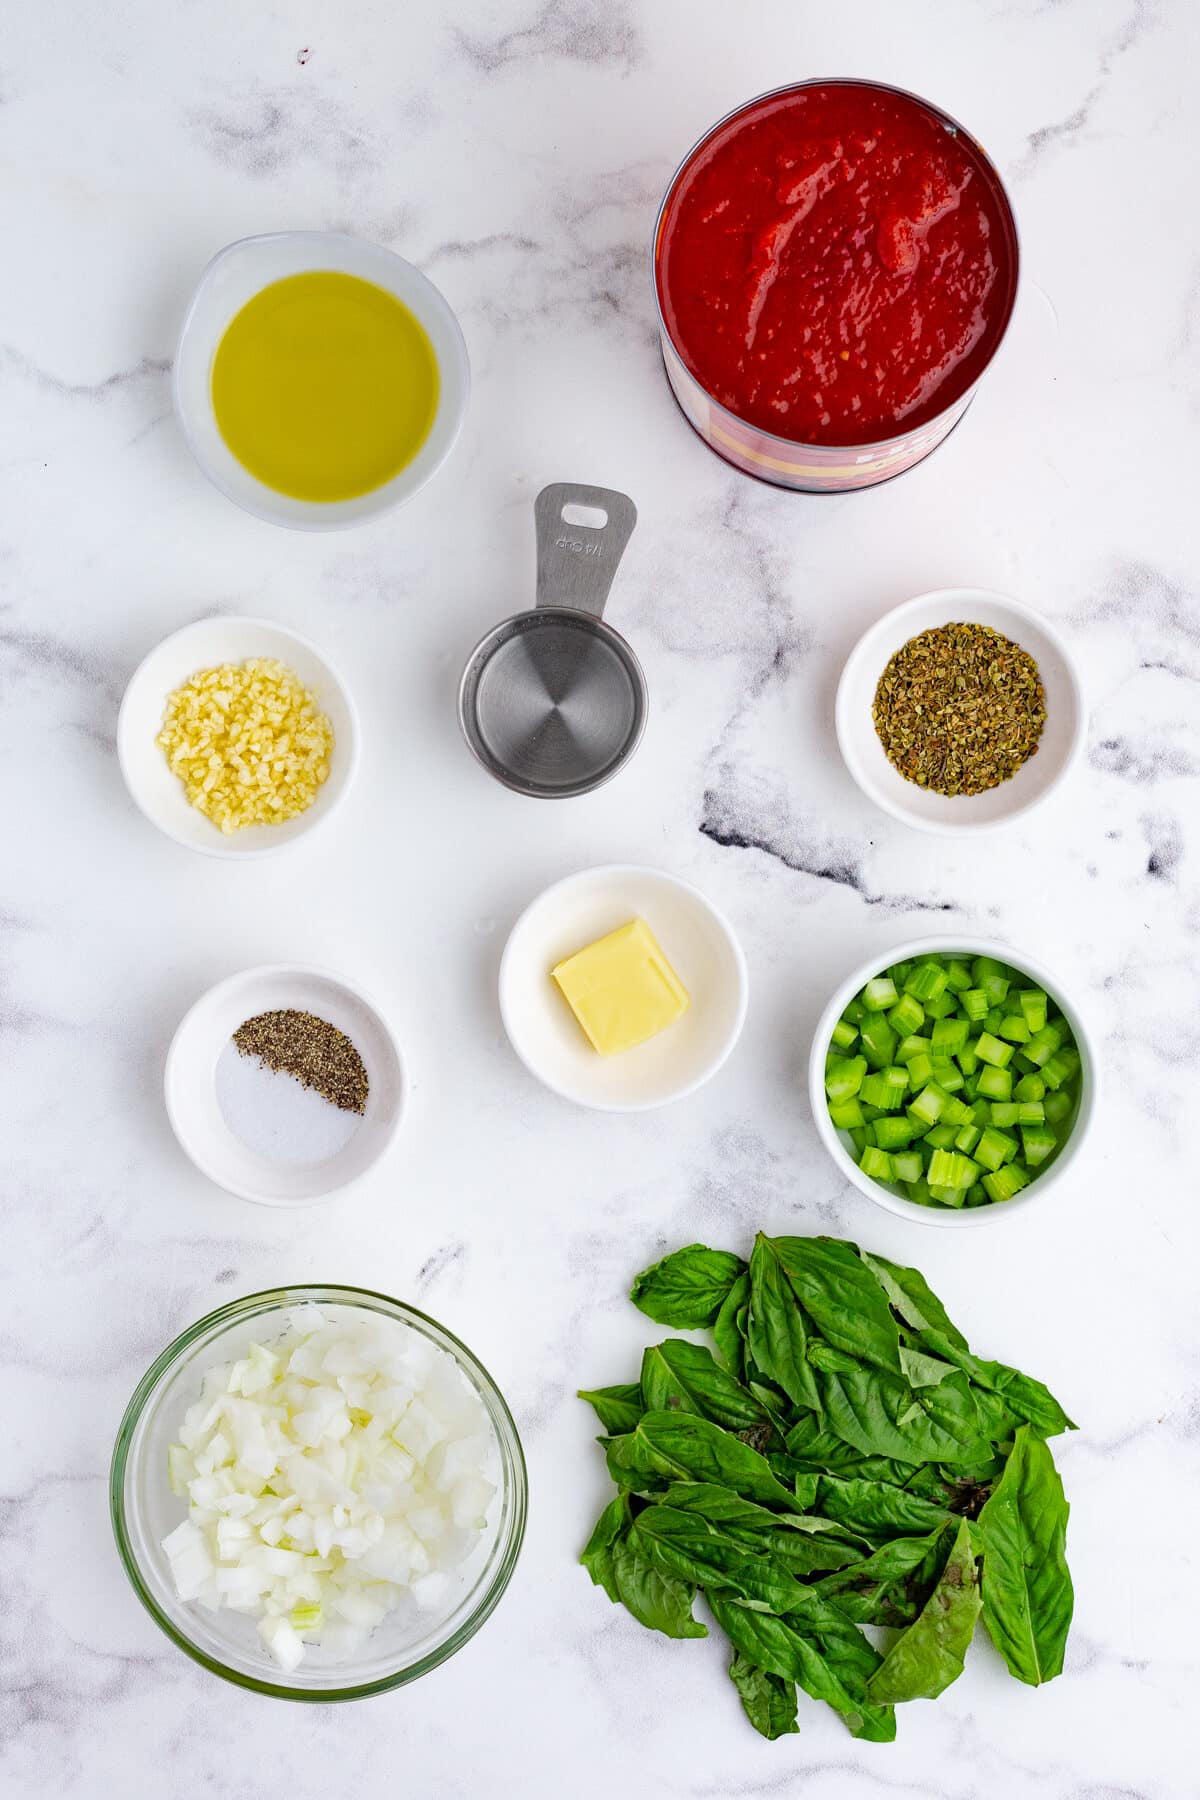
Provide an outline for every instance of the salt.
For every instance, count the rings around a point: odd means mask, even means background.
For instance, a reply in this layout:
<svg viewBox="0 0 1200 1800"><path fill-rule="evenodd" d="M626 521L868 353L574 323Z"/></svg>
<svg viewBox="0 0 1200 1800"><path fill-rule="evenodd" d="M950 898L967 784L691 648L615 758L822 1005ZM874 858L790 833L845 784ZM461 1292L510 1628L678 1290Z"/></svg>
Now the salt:
<svg viewBox="0 0 1200 1800"><path fill-rule="evenodd" d="M218 1059L215 1071L216 1098L227 1127L249 1150L278 1162L296 1165L326 1162L341 1152L362 1123L362 1115L335 1106L289 1074L271 1069L254 1057L245 1056L230 1039Z"/></svg>

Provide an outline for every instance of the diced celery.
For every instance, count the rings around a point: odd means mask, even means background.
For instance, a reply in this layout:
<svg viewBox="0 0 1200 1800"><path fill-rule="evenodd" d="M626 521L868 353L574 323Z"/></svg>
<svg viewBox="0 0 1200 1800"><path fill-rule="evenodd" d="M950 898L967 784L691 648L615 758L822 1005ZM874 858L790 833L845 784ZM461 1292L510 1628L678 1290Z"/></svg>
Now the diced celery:
<svg viewBox="0 0 1200 1800"><path fill-rule="evenodd" d="M1045 1083L1039 1075L1025 1074L1017 1083L1014 1090L1014 1098L1022 1102L1039 1101L1043 1099L1046 1091Z"/></svg>
<svg viewBox="0 0 1200 1800"><path fill-rule="evenodd" d="M886 1115L876 1120L872 1128L875 1144L880 1148L891 1150L907 1146L917 1134L915 1124L907 1118L893 1115Z"/></svg>
<svg viewBox="0 0 1200 1800"><path fill-rule="evenodd" d="M980 1060L998 1068L1006 1068L1012 1058L1013 1049L1011 1045L1003 1042L986 1030L979 1038L975 1047Z"/></svg>
<svg viewBox="0 0 1200 1800"><path fill-rule="evenodd" d="M851 1130L866 1123L859 1097L853 1096L846 1101L829 1104L829 1116L835 1127L840 1130Z"/></svg>
<svg viewBox="0 0 1200 1800"><path fill-rule="evenodd" d="M993 1173L983 1176L983 1185L992 1201L1001 1202L1011 1199L1029 1182L1029 1176L1018 1164L1010 1163Z"/></svg>
<svg viewBox="0 0 1200 1800"><path fill-rule="evenodd" d="M893 1064L879 1072L880 1076L893 1091L902 1094L908 1089L909 1081L907 1069L899 1064Z"/></svg>
<svg viewBox="0 0 1200 1800"><path fill-rule="evenodd" d="M999 1034L1003 1039L1018 1044L1026 1043L1030 1034L1021 1014L1006 1013L999 1028Z"/></svg>
<svg viewBox="0 0 1200 1800"><path fill-rule="evenodd" d="M1056 1024L1047 1024L1034 1034L1024 1047L1024 1053L1037 1067L1042 1067L1060 1047L1063 1041L1063 1032Z"/></svg>
<svg viewBox="0 0 1200 1800"><path fill-rule="evenodd" d="M968 1102L974 1103L978 1094L978 1064L977 1070L968 1075L964 1075L964 1082L963 1095Z"/></svg>
<svg viewBox="0 0 1200 1800"><path fill-rule="evenodd" d="M1045 1122L1045 1109L1042 1100L1022 1101L1017 1104L1017 1123L1023 1126L1028 1125L1039 1125Z"/></svg>
<svg viewBox="0 0 1200 1800"><path fill-rule="evenodd" d="M885 1109L881 1109L864 1101L862 1105L864 1120L869 1123L878 1118Z"/></svg>
<svg viewBox="0 0 1200 1800"><path fill-rule="evenodd" d="M860 1024L866 1015L866 1010L859 998L852 999L843 1011L842 1018L852 1024Z"/></svg>
<svg viewBox="0 0 1200 1800"><path fill-rule="evenodd" d="M874 1146L868 1146L862 1153L859 1165L864 1175L876 1180L889 1181L893 1179L892 1159L888 1153Z"/></svg>
<svg viewBox="0 0 1200 1800"><path fill-rule="evenodd" d="M960 994L972 986L972 977L968 967L962 960L952 959L947 966L947 983L951 990Z"/></svg>
<svg viewBox="0 0 1200 1800"><path fill-rule="evenodd" d="M993 1172L1012 1159L1018 1149L1017 1140L1005 1132L989 1127L981 1136L974 1153L976 1161L986 1169Z"/></svg>
<svg viewBox="0 0 1200 1800"><path fill-rule="evenodd" d="M988 998L990 1007L1001 1007L1009 991L1010 985L1008 978L1002 975L987 975L978 983Z"/></svg>
<svg viewBox="0 0 1200 1800"><path fill-rule="evenodd" d="M994 1006L988 1012L983 1021L983 1030L993 1034L998 1034L1000 1027L1005 1015L1000 1007Z"/></svg>
<svg viewBox="0 0 1200 1800"><path fill-rule="evenodd" d="M990 1123L1001 1129L1007 1129L1018 1123L1019 1107L1015 1101L992 1102L989 1115Z"/></svg>
<svg viewBox="0 0 1200 1800"><path fill-rule="evenodd" d="M929 1205L931 1201L931 1197L928 1182L921 1176L910 1181L907 1187L908 1197L917 1204Z"/></svg>
<svg viewBox="0 0 1200 1800"><path fill-rule="evenodd" d="M980 1128L973 1123L969 1123L960 1128L954 1140L955 1148L968 1155L972 1153L980 1138L981 1134Z"/></svg>
<svg viewBox="0 0 1200 1800"><path fill-rule="evenodd" d="M860 1029L861 1049L871 1067L880 1068L892 1062L898 1040L896 1034L881 1015L874 1014L864 1021Z"/></svg>
<svg viewBox="0 0 1200 1800"><path fill-rule="evenodd" d="M923 1036L912 1034L903 1038L897 1048L895 1055L897 1063L906 1064L916 1057L929 1054L929 1040Z"/></svg>
<svg viewBox="0 0 1200 1800"><path fill-rule="evenodd" d="M951 1150L938 1148L934 1150L928 1166L927 1176L932 1190L941 1187L966 1189L979 1175L979 1165L968 1157Z"/></svg>
<svg viewBox="0 0 1200 1800"><path fill-rule="evenodd" d="M946 1056L954 1056L967 1045L969 1034L969 1023L964 1017L948 1017L936 1020L932 1028L931 1041L934 1054L940 1053Z"/></svg>
<svg viewBox="0 0 1200 1800"><path fill-rule="evenodd" d="M964 1076L968 1077L976 1073L979 1065L979 1059L976 1051L971 1044L966 1044L956 1055L955 1059Z"/></svg>
<svg viewBox="0 0 1200 1800"><path fill-rule="evenodd" d="M948 1092L955 1092L961 1090L964 1084L964 1078L958 1066L947 1056L940 1056L935 1054L932 1058L933 1081Z"/></svg>
<svg viewBox="0 0 1200 1800"><path fill-rule="evenodd" d="M989 1003L985 992L978 988L971 988L960 994L959 1002L968 1020L974 1023L982 1022L989 1010Z"/></svg>
<svg viewBox="0 0 1200 1800"><path fill-rule="evenodd" d="M961 1187L943 1186L930 1183L929 1188L931 1199L943 1205L961 1209L965 1203L967 1188Z"/></svg>
<svg viewBox="0 0 1200 1800"><path fill-rule="evenodd" d="M929 998L925 1003L927 1017L936 1020L955 1013L957 1005L956 997L947 989L940 995Z"/></svg>
<svg viewBox="0 0 1200 1800"><path fill-rule="evenodd" d="M924 1008L912 995L904 994L896 1002L887 1013L888 1022L900 1036L906 1037L919 1031L925 1020Z"/></svg>
<svg viewBox="0 0 1200 1800"><path fill-rule="evenodd" d="M1081 1060L1077 1051L1072 1046L1065 1046L1052 1056L1042 1067L1042 1075L1049 1089L1058 1090L1079 1072Z"/></svg>
<svg viewBox="0 0 1200 1800"><path fill-rule="evenodd" d="M843 1019L839 1019L833 1028L832 1037L832 1045L841 1050L847 1050L854 1044L859 1035L857 1027Z"/></svg>
<svg viewBox="0 0 1200 1800"><path fill-rule="evenodd" d="M915 1090L919 1090L929 1084L933 1078L932 1058L926 1052L922 1053L909 1059L907 1065L911 1087Z"/></svg>
<svg viewBox="0 0 1200 1800"><path fill-rule="evenodd" d="M1011 1097L1012 1089L1012 1075L1010 1070L989 1065L980 1070L978 1078L978 1090L980 1095L990 1100L1008 1101Z"/></svg>
<svg viewBox="0 0 1200 1800"><path fill-rule="evenodd" d="M868 1076L863 1080L858 1096L865 1105L876 1108L883 1112L898 1110L903 1105L903 1094L891 1086L882 1072L877 1072Z"/></svg>
<svg viewBox="0 0 1200 1800"><path fill-rule="evenodd" d="M826 1092L830 1100L839 1102L850 1098L859 1092L863 1080L867 1072L867 1062L862 1055L851 1058L832 1058L827 1065L825 1079Z"/></svg>
<svg viewBox="0 0 1200 1800"><path fill-rule="evenodd" d="M1019 996L1020 1010L1031 1035L1035 1035L1044 1028L1047 1022L1048 998L1045 992L1037 988L1022 990Z"/></svg>
<svg viewBox="0 0 1200 1800"><path fill-rule="evenodd" d="M849 1134L856 1151L860 1154L867 1148L868 1144L867 1130L864 1126L859 1128L852 1128Z"/></svg>
<svg viewBox="0 0 1200 1800"><path fill-rule="evenodd" d="M1011 977L1011 972L1003 963L992 957L981 955L973 960L971 971L973 979L976 985L982 986L986 979L997 977Z"/></svg>
<svg viewBox="0 0 1200 1800"><path fill-rule="evenodd" d="M1072 1097L1062 1089L1048 1093L1045 1097L1044 1104L1046 1119L1049 1123L1058 1124L1065 1120L1071 1112L1073 1105Z"/></svg>
<svg viewBox="0 0 1200 1800"><path fill-rule="evenodd" d="M1057 1146L1057 1138L1053 1128L1043 1124L1034 1124L1021 1126L1021 1138L1025 1161L1031 1167L1035 1167L1047 1159Z"/></svg>
<svg viewBox="0 0 1200 1800"><path fill-rule="evenodd" d="M945 1099L939 1121L959 1126L970 1121L972 1115L970 1105L966 1104L955 1095L948 1094Z"/></svg>
<svg viewBox="0 0 1200 1800"><path fill-rule="evenodd" d="M897 988L902 990L908 975L914 965L909 961L903 961L888 967L886 972L896 984Z"/></svg>
<svg viewBox="0 0 1200 1800"><path fill-rule="evenodd" d="M982 1205L989 1204L988 1195L981 1182L975 1182L967 1191L965 1201L966 1207L976 1207Z"/></svg>
<svg viewBox="0 0 1200 1800"><path fill-rule="evenodd" d="M862 1003L869 1013L883 1012L894 1005L899 997L896 985L892 979L885 975L868 980L861 994Z"/></svg>
<svg viewBox="0 0 1200 1800"><path fill-rule="evenodd" d="M948 984L948 972L935 961L918 963L908 975L904 984L904 991L923 1004L942 995Z"/></svg>
<svg viewBox="0 0 1200 1800"><path fill-rule="evenodd" d="M948 1150L954 1145L957 1129L953 1124L946 1122L940 1122L930 1128L925 1135L923 1141L926 1145L931 1146L935 1152L939 1150Z"/></svg>
<svg viewBox="0 0 1200 1800"><path fill-rule="evenodd" d="M899 1150L892 1153L893 1178L904 1183L913 1183L922 1179L923 1165L920 1153L913 1150Z"/></svg>
<svg viewBox="0 0 1200 1800"><path fill-rule="evenodd" d="M929 1125L935 1125L941 1116L949 1097L944 1090L930 1082L917 1096L908 1109L911 1115L919 1121Z"/></svg>

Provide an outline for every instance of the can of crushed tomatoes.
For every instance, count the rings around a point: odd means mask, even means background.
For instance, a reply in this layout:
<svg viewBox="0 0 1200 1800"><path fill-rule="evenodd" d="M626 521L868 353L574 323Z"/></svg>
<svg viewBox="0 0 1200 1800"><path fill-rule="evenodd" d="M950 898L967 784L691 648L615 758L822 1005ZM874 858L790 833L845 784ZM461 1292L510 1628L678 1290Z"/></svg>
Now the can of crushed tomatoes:
<svg viewBox="0 0 1200 1800"><path fill-rule="evenodd" d="M688 152L667 189L655 227L653 272L667 380L684 415L710 448L742 471L787 489L838 493L883 482L926 457L960 421L1005 334L1016 296L1020 252L1011 204L994 165L963 127L931 103L885 84L840 78L805 82L772 90L727 114Z"/></svg>

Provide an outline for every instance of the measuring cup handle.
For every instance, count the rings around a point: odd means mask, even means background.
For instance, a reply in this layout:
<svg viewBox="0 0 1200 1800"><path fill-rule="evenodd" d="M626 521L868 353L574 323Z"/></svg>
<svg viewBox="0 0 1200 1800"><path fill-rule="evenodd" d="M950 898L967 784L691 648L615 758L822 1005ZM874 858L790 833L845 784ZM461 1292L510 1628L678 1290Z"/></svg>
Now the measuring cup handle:
<svg viewBox="0 0 1200 1800"><path fill-rule="evenodd" d="M636 507L629 497L617 491L578 483L551 483L540 492L534 504L537 547L537 606L563 606L601 617L617 567L636 522ZM607 516L603 525L571 524L562 519L567 506L596 510Z"/></svg>

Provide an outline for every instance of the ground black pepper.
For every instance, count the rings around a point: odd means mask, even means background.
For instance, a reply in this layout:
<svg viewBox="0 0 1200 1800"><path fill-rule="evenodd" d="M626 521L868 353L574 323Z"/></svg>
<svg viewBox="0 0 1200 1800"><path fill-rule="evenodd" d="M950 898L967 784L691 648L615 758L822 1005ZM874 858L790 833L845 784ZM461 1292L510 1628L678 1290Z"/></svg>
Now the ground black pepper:
<svg viewBox="0 0 1200 1800"><path fill-rule="evenodd" d="M260 1014L244 1022L233 1034L233 1041L240 1053L257 1059L271 1070L287 1073L343 1111L364 1114L369 1090L368 1077L360 1055L349 1038L337 1028L307 1011L283 1010Z"/></svg>
<svg viewBox="0 0 1200 1800"><path fill-rule="evenodd" d="M874 724L888 759L903 776L917 785L948 796L981 794L1010 778L1037 749L1046 718L1045 693L1036 662L1020 645L989 627L960 622L929 630L911 639L891 658L877 686L873 709Z"/></svg>

